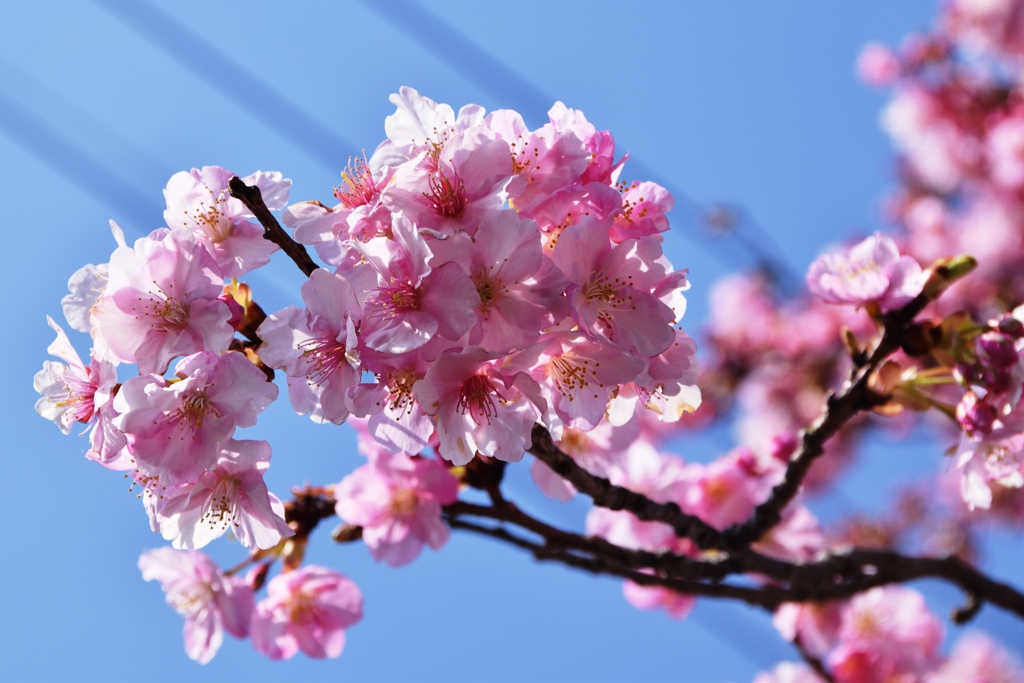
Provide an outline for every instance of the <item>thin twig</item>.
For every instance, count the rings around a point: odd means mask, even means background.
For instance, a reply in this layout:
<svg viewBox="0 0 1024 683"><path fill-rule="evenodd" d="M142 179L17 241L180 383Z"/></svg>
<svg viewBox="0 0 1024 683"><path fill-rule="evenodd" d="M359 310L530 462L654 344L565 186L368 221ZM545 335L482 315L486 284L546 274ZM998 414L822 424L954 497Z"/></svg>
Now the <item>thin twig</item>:
<svg viewBox="0 0 1024 683"><path fill-rule="evenodd" d="M229 181L229 188L232 195L243 203L257 219L264 228L264 238L276 244L291 258L307 277L319 267L309 255L304 246L295 241L287 234L267 207L257 186L247 186L239 177L233 176Z"/></svg>

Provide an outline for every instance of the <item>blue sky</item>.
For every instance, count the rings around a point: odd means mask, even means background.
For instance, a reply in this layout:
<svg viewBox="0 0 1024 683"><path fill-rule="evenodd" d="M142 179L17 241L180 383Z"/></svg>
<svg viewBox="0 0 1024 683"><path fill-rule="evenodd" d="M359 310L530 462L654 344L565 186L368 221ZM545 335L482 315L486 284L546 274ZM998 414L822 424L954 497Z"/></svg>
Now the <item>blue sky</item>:
<svg viewBox="0 0 1024 683"><path fill-rule="evenodd" d="M182 653L180 617L164 605L159 587L142 581L135 564L141 551L161 544L125 480L84 460L85 439L64 436L33 412L32 380L53 337L44 315L58 317L68 275L83 264L104 262L114 246L106 222L114 217L132 240L161 225L162 187L174 172L213 163L238 171L279 170L294 180L292 200L327 199L348 156L380 143L390 93L407 84L438 101L517 109L536 126L556 99L582 111L632 156L625 177L658 180L678 193L668 254L694 281L685 327L696 334L705 315L708 286L718 277L752 262L735 241L710 239L695 219L694 203L737 202L770 238L753 235L799 273L824 246L850 232L879 228L879 205L891 180L891 151L876 122L885 97L857 83L852 70L858 48L869 40L897 41L910 30L927 28L935 7L925 1L672 3L553 2L393 2L375 9L371 2L64 2L0 3L0 186L7 213L3 258L14 313L0 344L8 364L0 414L6 443L0 509L7 526L4 560L3 680L746 680L791 653L762 614L733 604L703 602L684 623L630 608L616 583L544 564L485 540L455 535L447 548L398 571L373 563L360 545L337 547L322 532L313 538L309 560L347 573L365 592L366 618L350 631L346 652L336 661L268 663L243 642L228 640L212 664L200 668ZM360 462L348 428L317 427L278 401L244 437L269 439L275 451L268 484L284 498L293 484L336 482ZM937 467L941 446L920 444L870 456L841 494L854 505L878 506L887 495L878 478ZM267 311L298 302L299 271L281 258L249 281ZM513 468L508 494L565 527L580 528L585 506L551 504L534 491L522 467ZM988 609L981 620L1019 650L1024 630ZM243 548L222 540L210 552L227 566L244 557ZM1019 556L996 551L994 573L1012 580ZM954 592L925 586L938 611L954 605ZM680 447L683 457L708 457L705 439ZM84 356L88 342L74 338Z"/></svg>

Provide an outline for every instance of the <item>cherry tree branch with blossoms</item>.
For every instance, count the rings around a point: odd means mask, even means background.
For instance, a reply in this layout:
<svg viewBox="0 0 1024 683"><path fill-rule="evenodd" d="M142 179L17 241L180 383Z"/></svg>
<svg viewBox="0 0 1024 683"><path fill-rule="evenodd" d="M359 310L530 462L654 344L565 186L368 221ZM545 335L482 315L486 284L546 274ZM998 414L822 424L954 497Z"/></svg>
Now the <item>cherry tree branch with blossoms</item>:
<svg viewBox="0 0 1024 683"><path fill-rule="evenodd" d="M911 168L902 199L908 239L877 234L817 258L806 273L807 296L784 302L771 297L762 282L741 277L715 287L705 361L682 326L690 280L662 251L673 197L655 182L622 180L628 160L616 156L614 137L559 101L534 131L514 111L447 106L402 87L375 153L350 160L329 205L316 200L288 203L292 183L279 173L259 171L243 178L214 165L175 174L165 187L165 225L129 246L115 223L109 263L87 265L72 275L62 307L69 326L93 342L87 365L56 321L52 355L35 378L38 412L67 433L75 422L88 425L91 461L132 478L152 529L172 545L140 556L142 578L158 581L183 619L186 654L202 664L214 657L226 631L271 659L339 657L364 608L360 589L340 572L305 561L313 530L336 516L335 542L362 544L376 561L399 567L445 545L452 529L489 537L547 561L624 580L623 595L634 606L685 618L699 597L737 600L763 609L802 658L757 680L954 680L1023 671L988 640L972 640L943 656L944 626L908 582L930 577L960 587L967 600L951 619L967 623L988 602L1024 619L1024 593L983 573L968 552L981 519L1024 509L1017 493L1024 485L1024 289L1014 268L992 252L967 256L971 240L923 240L914 233L950 231L951 213L998 185L1000 202L1023 202L1024 175L1002 155L1002 122L990 132L991 160L947 158L936 169L936 140L915 138L902 127ZM852 523L829 537L804 501L837 477L860 435L884 419L910 424L931 412L960 444L945 484L947 508L906 497L896 525ZM1013 116L1006 85L965 78L950 40L1003 37L991 25L955 3L944 37L911 44L900 57L876 45L861 60L869 81L904 81L968 135L989 135L980 122ZM237 438L284 389L294 411L318 425L351 425L366 462L337 481L306 485L285 502L266 487L271 444ZM546 497L564 502L581 493L592 501L583 531L564 530L527 512L502 491L505 471L529 455L532 480ZM241 278L266 264L279 249L306 275L298 304L267 314ZM693 463L664 451L669 440L724 418L736 405L742 445L707 464ZM246 559L224 571L199 549L227 534L249 550ZM965 536L907 542L937 519ZM948 97L945 86L1003 94L971 99Z"/></svg>

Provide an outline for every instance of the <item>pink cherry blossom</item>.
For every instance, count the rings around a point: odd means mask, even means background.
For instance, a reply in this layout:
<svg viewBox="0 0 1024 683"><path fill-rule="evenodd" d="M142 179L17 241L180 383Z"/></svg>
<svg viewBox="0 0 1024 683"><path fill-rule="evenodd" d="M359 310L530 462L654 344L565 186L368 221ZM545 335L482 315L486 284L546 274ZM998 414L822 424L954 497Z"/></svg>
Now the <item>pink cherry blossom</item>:
<svg viewBox="0 0 1024 683"><path fill-rule="evenodd" d="M355 327L359 323L360 307L351 285L347 280L324 269L317 269L300 287L306 310L291 306L266 318L257 331L263 343L259 349L260 358L269 366L281 369L288 375L289 399L298 414L309 413L313 422L343 424L349 413L345 394L360 381L360 366Z"/></svg>
<svg viewBox="0 0 1024 683"><path fill-rule="evenodd" d="M235 173L217 166L206 166L201 169L179 172L172 176L164 190L167 207L164 218L168 227L191 230L214 258L223 276L235 278L269 262L269 255L278 248L274 243L263 238L263 227L249 220L253 216L241 201L229 194L228 182ZM291 181L276 172L266 173L260 171L241 179L248 185L258 187L268 208L275 210L283 208L287 201Z"/></svg>
<svg viewBox="0 0 1024 683"><path fill-rule="evenodd" d="M642 360L615 346L595 342L577 334L553 334L514 358L508 365L509 370L528 372L539 385L548 410L543 421L555 438L560 438L563 425L585 431L593 429L604 417L612 392L621 384L635 379L645 366Z"/></svg>
<svg viewBox="0 0 1024 683"><path fill-rule="evenodd" d="M627 580L623 585L623 593L625 598L630 604L639 609L645 610L664 609L673 619L683 619L690 613L696 603L696 597L678 592L661 586L645 586Z"/></svg>
<svg viewBox="0 0 1024 683"><path fill-rule="evenodd" d="M643 494L656 502L682 501L690 484L686 475L686 467L681 459L661 454L650 443L640 440L629 446L618 462L609 468L608 479L615 484ZM596 507L589 511L586 521L587 533L600 536L611 542L624 547L642 549L658 552L675 547L680 541L670 526L662 522L642 521L629 512Z"/></svg>
<svg viewBox="0 0 1024 683"><path fill-rule="evenodd" d="M461 230L472 234L485 216L502 208L506 198L505 187L514 172L508 144L483 127L473 127L466 130L451 133L441 147L424 153L417 159L396 169L394 176L382 193L381 201L395 214L399 213L421 228L428 228L444 234L453 234Z"/></svg>
<svg viewBox="0 0 1024 683"><path fill-rule="evenodd" d="M112 424L118 413L113 407L112 396L117 384L117 369L108 361L92 358L88 367L84 365L62 328L48 316L47 321L57 334L55 341L47 348L47 352L62 359L68 365L47 361L34 378L34 389L42 395L35 406L40 415L51 420L66 434L70 432L73 423L78 422L90 427L90 447L87 457L111 469L127 469L131 465L120 455L126 444L125 436Z"/></svg>
<svg viewBox="0 0 1024 683"><path fill-rule="evenodd" d="M929 611L920 593L901 586L886 586L874 588L851 599L842 610L838 635L839 645L827 656L827 663L839 681L892 680L902 677L912 680L934 669L940 661L939 649L945 634L942 622Z"/></svg>
<svg viewBox="0 0 1024 683"><path fill-rule="evenodd" d="M549 120L557 133L571 131L581 140L588 155L588 166L577 181L581 185L593 182L598 182L608 185L615 183L626 158L614 161L615 147L614 139L609 131L598 131L594 125L587 120L583 112L567 107L561 102L556 102L548 112Z"/></svg>
<svg viewBox="0 0 1024 683"><path fill-rule="evenodd" d="M584 431L566 427L561 430L561 438L554 441L557 447L572 458L587 471L598 476L607 476L608 472L619 464L621 454L633 443L638 440L640 429L639 421L633 420L615 427L606 419L590 430ZM576 495L577 491L570 483L559 476L540 460L533 460L530 470L531 476L543 494L550 498L563 502L570 500Z"/></svg>
<svg viewBox="0 0 1024 683"><path fill-rule="evenodd" d="M376 274L376 289L368 293L363 301L361 340L371 349L385 353L399 354L418 348L429 341L436 334L453 341L465 334L476 322L475 308L479 305L479 296L469 277L459 264L448 262L435 269L428 265L433 253L414 225L403 217L396 217L393 227L394 240L379 237L364 243L353 243L353 247L359 251Z"/></svg>
<svg viewBox="0 0 1024 683"><path fill-rule="evenodd" d="M692 463L687 466L687 474L690 485L686 489L684 508L716 528L723 529L748 518L756 505L767 498L776 477L765 476L757 469L756 458L748 449L740 448L735 451L706 465Z"/></svg>
<svg viewBox="0 0 1024 683"><path fill-rule="evenodd" d="M901 70L901 66L897 57L888 47L878 43L870 43L862 48L857 60L856 69L859 77L867 83L874 86L885 86L890 84L898 78Z"/></svg>
<svg viewBox="0 0 1024 683"><path fill-rule="evenodd" d="M345 248L342 243L350 239L364 242L376 237L386 236L391 230L392 217L390 212L381 202L380 193L391 181L395 168L384 165L385 154L376 153L368 160L363 157L354 158L342 173L342 184L334 188L334 194L340 203L333 207L328 207L318 201L301 202L287 207L280 216L284 225L294 229L294 238L300 243L313 245L322 261L334 266L340 265Z"/></svg>
<svg viewBox="0 0 1024 683"><path fill-rule="evenodd" d="M119 247L111 256L108 281L102 297L92 309L93 335L99 335L120 361L138 363L140 373L163 373L173 357L204 351L220 352L226 349L234 333L229 324L230 310L218 297L222 295L223 279L213 258L189 230L163 231L137 241L133 248Z"/></svg>
<svg viewBox="0 0 1024 683"><path fill-rule="evenodd" d="M783 603L776 611L772 620L773 624L784 638L792 642L799 642L812 656L823 657L836 645L842 618L841 613L842 606L839 602L809 603Z"/></svg>
<svg viewBox="0 0 1024 683"><path fill-rule="evenodd" d="M619 243L627 239L658 235L670 229L667 214L674 207L674 199L668 190L653 182L620 183L619 188L622 195L622 209L616 216L609 233L612 242Z"/></svg>
<svg viewBox="0 0 1024 683"><path fill-rule="evenodd" d="M429 364L425 357L426 353L437 345L435 340L413 351L395 355L383 354L367 350L361 355L365 369L377 376L376 383L361 383L352 388L348 394L349 405L353 415L367 419L366 429L377 442L392 452L418 453L427 447L434 432L433 422L420 405L413 391L415 384L426 375Z"/></svg>
<svg viewBox="0 0 1024 683"><path fill-rule="evenodd" d="M284 537L291 537L295 532L284 522L284 509L280 500L269 492L263 478L270 461L270 446L266 441L231 440L222 447L216 464L196 480L164 495L157 505L157 519L162 535L178 549L199 549L228 531L244 546L253 550L273 548Z"/></svg>
<svg viewBox="0 0 1024 683"><path fill-rule="evenodd" d="M99 265L89 264L81 268L72 275L68 282L69 293L62 298L62 307L65 317L72 328L81 332L91 333L90 311L104 290L109 275L109 265L105 263Z"/></svg>
<svg viewBox="0 0 1024 683"><path fill-rule="evenodd" d="M893 240L880 233L876 233L850 249L848 253L827 254L818 258L811 266L807 274L806 281L811 292L828 303L860 305L876 301L883 311L889 311L902 306L919 294L924 284L923 272L916 260L909 256L900 256L898 248Z"/></svg>
<svg viewBox="0 0 1024 683"><path fill-rule="evenodd" d="M257 651L274 660L289 659L300 651L313 658L337 658L342 654L345 642L345 629L362 619L362 594L353 582L339 573L319 566L308 565L299 569L276 575L267 585L268 597L258 603L251 627L252 642Z"/></svg>
<svg viewBox="0 0 1024 683"><path fill-rule="evenodd" d="M438 551L447 540L450 532L441 519L441 506L454 502L458 493L458 482L438 460L392 453L376 448L371 451L370 462L345 477L335 489L337 515L348 523L363 527L362 537L375 560L397 567L409 563L417 557L425 544Z"/></svg>
<svg viewBox="0 0 1024 683"><path fill-rule="evenodd" d="M1011 432L1007 435L1007 430L997 429L989 435L978 439L963 434L957 455L956 467L962 471L961 488L963 499L971 510L976 508L989 509L992 504L992 486L996 485L1006 488L1021 488L1024 484L1024 433Z"/></svg>
<svg viewBox="0 0 1024 683"><path fill-rule="evenodd" d="M906 159L914 173L930 186L942 192L951 192L959 186L967 174L970 165L980 153L979 146L971 141L948 116L948 112L932 93L921 87L914 86L900 89L882 112L882 126L896 144L906 155Z"/></svg>
<svg viewBox="0 0 1024 683"><path fill-rule="evenodd" d="M969 632L957 640L948 659L937 672L926 677L927 683L960 683L968 681L972 683L1013 683L1024 679L1024 665L1014 653L1003 648L993 640L979 632Z"/></svg>
<svg viewBox="0 0 1024 683"><path fill-rule="evenodd" d="M237 428L255 425L257 414L277 398L277 387L241 353L230 352L220 356L210 352L201 352L182 359L175 367L175 380L168 381L157 375L142 375L123 384L115 399L115 408L120 413L114 425L133 438L132 453L140 469L150 476L159 477L164 485L173 485L194 481L205 471L215 466L221 450Z"/></svg>
<svg viewBox="0 0 1024 683"><path fill-rule="evenodd" d="M469 343L496 352L507 352L513 349L522 350L536 339L540 331L552 326L567 315L568 303L562 295L568 283L564 276L543 257L537 225L533 220L522 220L515 211L494 211L483 220L473 236L463 233L431 243L435 254L433 262L438 265L452 261L466 268L479 296L478 319L469 334Z"/></svg>
<svg viewBox="0 0 1024 683"><path fill-rule="evenodd" d="M185 650L190 658L202 664L209 662L217 652L223 640L223 630L238 638L248 637L254 601L251 590L241 578L225 577L217 566L204 554L198 551L183 551L161 548L143 553L138 562L144 580L158 580L166 594L167 603L185 618L184 634Z"/></svg>
<svg viewBox="0 0 1024 683"><path fill-rule="evenodd" d="M484 123L508 144L511 154L514 177L507 187L510 204L520 211L527 211L535 201L542 200L552 193L575 183L589 166L588 152L579 136L573 130L557 130L553 124L549 123L534 131L529 131L522 117L516 112L509 110L498 110L488 115Z"/></svg>
<svg viewBox="0 0 1024 683"><path fill-rule="evenodd" d="M520 215L536 221L542 233L542 244L545 254L550 255L564 229L581 221L585 217L589 216L598 221L613 219L622 207L622 195L613 188L599 182L592 182L584 185L573 185L539 198L529 207L521 211Z"/></svg>
<svg viewBox="0 0 1024 683"><path fill-rule="evenodd" d="M694 412L702 403L701 389L697 386L698 370L696 343L683 330L675 329L675 342L662 353L648 360L644 371L633 382L623 383L609 408L609 419L614 424L621 425L630 419L636 411L642 408L652 411L662 423L677 422L685 414Z"/></svg>
<svg viewBox="0 0 1024 683"><path fill-rule="evenodd" d="M477 347L469 347L463 351L452 350L441 355L423 378L412 389L426 414L436 416L441 455L455 465L466 465L477 453L508 462L518 462L530 444L532 427L541 413L528 395L537 396L540 392L535 382L521 371L508 379L490 362L501 356Z"/></svg>
<svg viewBox="0 0 1024 683"><path fill-rule="evenodd" d="M651 237L627 240L613 247L609 241L606 226L594 220L586 220L565 229L552 253L552 259L575 286L572 295L573 316L583 331L596 339L604 339L625 348L632 349L645 356L655 356L666 350L675 338L671 326L675 319L674 312L651 292L665 274L664 267L658 262L662 255L658 241Z"/></svg>

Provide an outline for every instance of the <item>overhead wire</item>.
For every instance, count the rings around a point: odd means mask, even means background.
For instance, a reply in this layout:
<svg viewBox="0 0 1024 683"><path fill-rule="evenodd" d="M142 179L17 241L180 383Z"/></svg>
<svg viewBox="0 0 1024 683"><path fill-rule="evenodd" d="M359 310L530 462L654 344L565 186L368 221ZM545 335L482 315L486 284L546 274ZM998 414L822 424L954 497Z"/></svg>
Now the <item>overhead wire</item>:
<svg viewBox="0 0 1024 683"><path fill-rule="evenodd" d="M0 88L0 129L17 145L42 162L51 170L107 207L117 219L136 225L148 225L162 215L163 207L71 140L60 130L48 123Z"/></svg>
<svg viewBox="0 0 1024 683"><path fill-rule="evenodd" d="M333 171L338 171L357 147L318 120L278 90L168 12L148 2L129 0L92 0L95 4L112 14L153 45L157 47L200 80L229 98L314 160Z"/></svg>
<svg viewBox="0 0 1024 683"><path fill-rule="evenodd" d="M554 98L512 69L415 0L391 0L384 2L373 0L359 0L364 7L376 14L475 85L503 102L510 102L521 112L546 112L554 102ZM728 267L737 267L736 252L707 229L707 214L713 207L706 207L689 197L670 181L632 155L628 163L633 177L649 178L666 188L676 200L675 217L697 229L683 234L722 265ZM735 216L743 221L734 227L757 235L757 241L737 239L739 246L750 254L758 265L786 289L791 289L795 278L791 267L782 260L782 252L769 234L753 221L747 212L734 210Z"/></svg>

